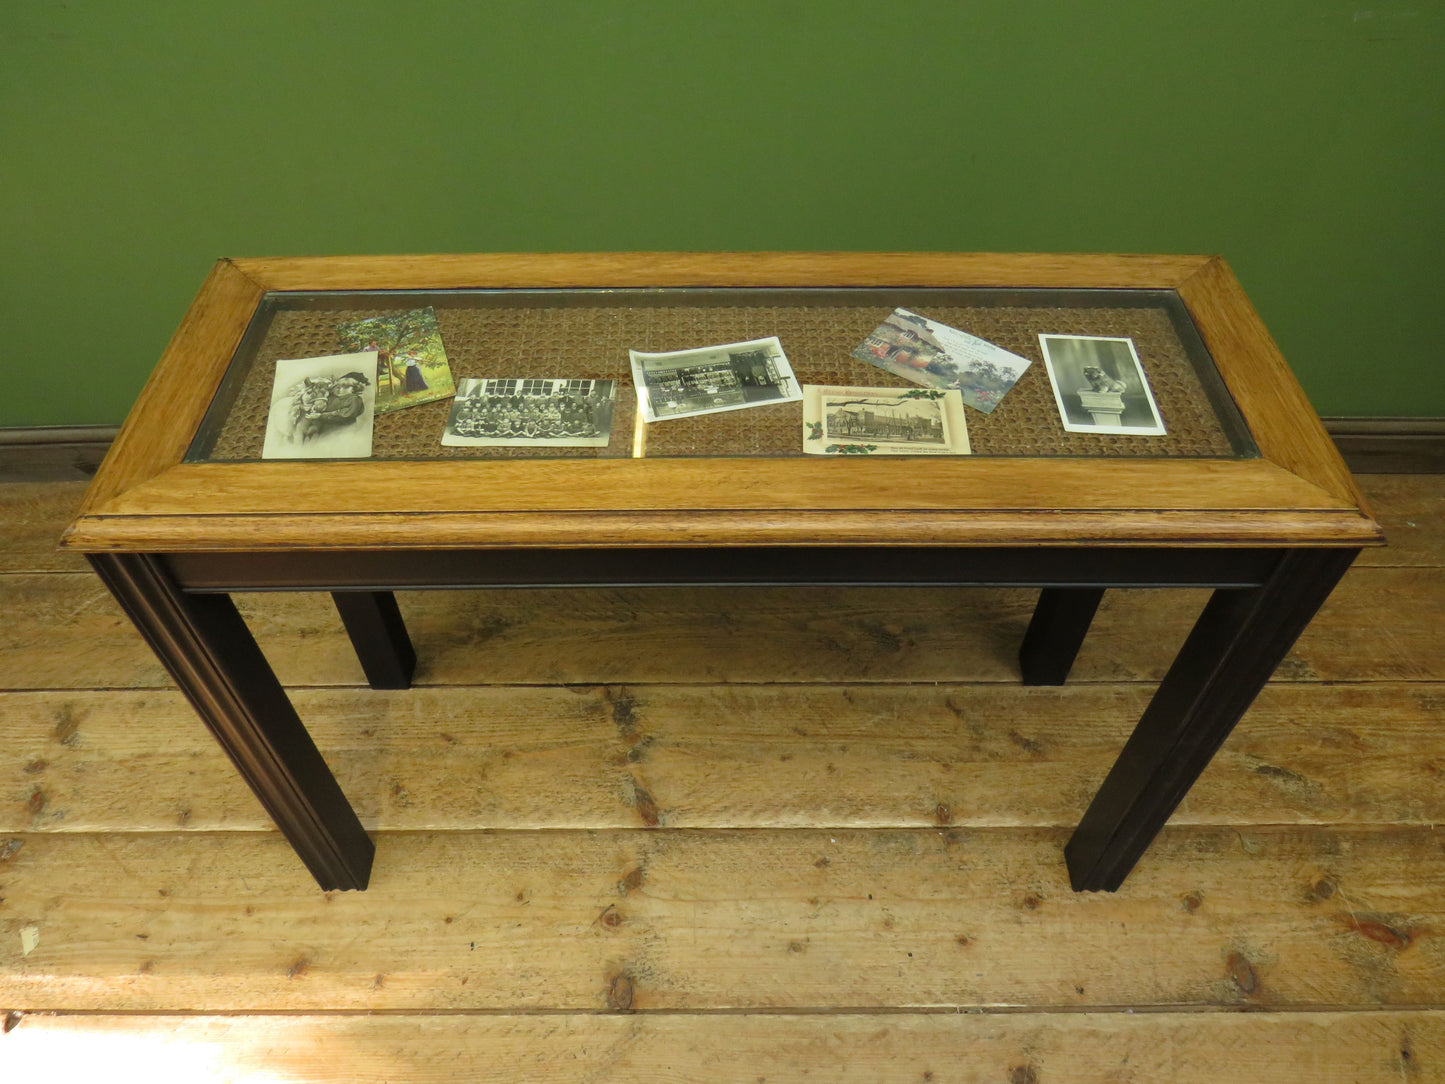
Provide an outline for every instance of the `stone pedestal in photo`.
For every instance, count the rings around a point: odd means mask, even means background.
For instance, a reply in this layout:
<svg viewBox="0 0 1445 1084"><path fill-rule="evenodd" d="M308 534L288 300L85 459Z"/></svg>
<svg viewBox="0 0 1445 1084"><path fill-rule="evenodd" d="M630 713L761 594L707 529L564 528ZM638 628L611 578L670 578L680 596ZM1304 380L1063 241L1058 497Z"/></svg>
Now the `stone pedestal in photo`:
<svg viewBox="0 0 1445 1084"><path fill-rule="evenodd" d="M1124 406L1121 393L1112 392L1099 392L1080 388L1078 394L1082 405L1091 415L1096 425L1118 427L1121 423L1121 416Z"/></svg>

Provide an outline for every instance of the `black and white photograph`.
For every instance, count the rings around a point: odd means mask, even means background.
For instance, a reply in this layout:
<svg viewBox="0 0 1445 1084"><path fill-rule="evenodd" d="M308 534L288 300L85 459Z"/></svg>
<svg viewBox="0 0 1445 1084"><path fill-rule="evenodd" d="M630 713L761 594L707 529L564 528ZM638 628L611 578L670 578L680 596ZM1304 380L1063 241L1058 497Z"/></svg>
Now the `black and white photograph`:
<svg viewBox="0 0 1445 1084"><path fill-rule="evenodd" d="M1040 334L1039 339L1064 430L1068 432L1131 435L1162 435L1166 430L1133 343L1129 338Z"/></svg>
<svg viewBox="0 0 1445 1084"><path fill-rule="evenodd" d="M813 454L848 455L955 455L970 453L962 396L958 390L839 387L807 385L804 390L804 451Z"/></svg>
<svg viewBox="0 0 1445 1084"><path fill-rule="evenodd" d="M466 378L459 382L441 443L446 446L604 447L609 443L615 397L615 381L580 378Z"/></svg>
<svg viewBox="0 0 1445 1084"><path fill-rule="evenodd" d="M777 336L768 338L665 353L630 352L633 376L643 417L648 422L800 400L803 392L791 369Z"/></svg>
<svg viewBox="0 0 1445 1084"><path fill-rule="evenodd" d="M365 458L371 455L375 398L376 351L277 361L262 459L304 459Z"/></svg>

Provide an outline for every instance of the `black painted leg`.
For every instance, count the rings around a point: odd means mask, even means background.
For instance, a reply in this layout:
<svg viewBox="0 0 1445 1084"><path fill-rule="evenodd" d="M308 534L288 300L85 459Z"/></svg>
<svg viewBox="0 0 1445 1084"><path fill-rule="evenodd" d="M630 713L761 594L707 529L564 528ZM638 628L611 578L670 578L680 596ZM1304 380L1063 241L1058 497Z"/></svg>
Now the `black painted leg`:
<svg viewBox="0 0 1445 1084"><path fill-rule="evenodd" d="M416 655L394 596L391 592L333 592L332 597L372 689L405 689L410 687L416 663Z"/></svg>
<svg viewBox="0 0 1445 1084"><path fill-rule="evenodd" d="M1031 686L1064 684L1104 593L1104 588L1046 588L1042 591L1019 653L1023 684Z"/></svg>
<svg viewBox="0 0 1445 1084"><path fill-rule="evenodd" d="M178 588L162 564L151 556L98 554L88 558L323 889L365 889L375 849L228 595L187 595Z"/></svg>
<svg viewBox="0 0 1445 1084"><path fill-rule="evenodd" d="M1075 891L1117 889L1352 562L1358 550L1287 550L1273 574L1260 588L1216 590L1202 614L1064 851Z"/></svg>

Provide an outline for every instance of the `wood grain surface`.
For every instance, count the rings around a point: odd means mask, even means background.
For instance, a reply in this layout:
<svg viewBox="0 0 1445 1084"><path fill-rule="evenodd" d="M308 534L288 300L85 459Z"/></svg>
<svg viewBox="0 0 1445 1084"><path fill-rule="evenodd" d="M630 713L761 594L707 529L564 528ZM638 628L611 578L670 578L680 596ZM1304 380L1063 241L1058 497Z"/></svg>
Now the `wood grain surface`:
<svg viewBox="0 0 1445 1084"><path fill-rule="evenodd" d="M1066 687L1020 689L1014 657L1034 592L773 590L412 593L400 599L423 661L414 691L370 691L326 596L245 596L243 609L378 843L377 876L368 892L320 894L97 581L52 547L79 494L76 486L0 488L0 1065L19 1079L94 1079L116 1066L142 1065L153 1082L264 1079L375 1081L506 1080L1212 1081L1414 1082L1445 1076L1445 846L1441 837L1445 672L1436 625L1445 599L1445 490L1434 476L1365 480L1392 543L1358 562L1120 893L1072 894L1059 855L1070 826L1202 604L1204 592L1111 591Z"/></svg>
<svg viewBox="0 0 1445 1084"><path fill-rule="evenodd" d="M72 481L39 483L0 483L0 526L4 541L0 548L0 574L14 572L88 571L88 566L82 554L62 550L60 546L61 530L74 517L89 482Z"/></svg>
<svg viewBox="0 0 1445 1084"><path fill-rule="evenodd" d="M626 253L222 260L211 273L111 450L65 543L84 552L127 552L346 546L882 544L932 541L944 545L1075 543L1120 545L1175 541L1188 545L1263 544L1356 547L1381 542L1343 463L1227 265L1213 257L854 253ZM737 458L435 462L181 464L181 458L264 291L388 288L680 286L1034 286L1178 288L1266 456L1264 460L1147 460L939 457L907 465L877 461Z"/></svg>
<svg viewBox="0 0 1445 1084"><path fill-rule="evenodd" d="M899 473L896 466L878 459L733 460L724 467L710 459L473 461L428 463L424 473L408 462L346 463L188 464L171 468L111 501L99 515L83 516L65 536L65 545L84 551L193 551L306 548L547 545L888 544L989 545L1020 543L1376 545L1379 528L1345 502L1263 460L1030 460L936 457Z"/></svg>
<svg viewBox="0 0 1445 1084"><path fill-rule="evenodd" d="M367 828L384 831L664 827L1067 827L1077 822L1150 696L1146 686L1109 684L1027 689L993 684L881 685L450 686L389 693L355 688L295 690L294 703ZM170 690L6 694L0 729L0 832L267 831L271 823L181 696ZM1435 684L1373 682L1332 687L1324 714L1318 685L1277 683L1267 688L1172 819L1174 824L1432 824L1445 822L1445 736L1439 725L1442 698Z"/></svg>
<svg viewBox="0 0 1445 1084"><path fill-rule="evenodd" d="M1361 475L1356 479L1386 534L1387 546L1364 550L1357 559L1356 566L1420 566L1438 568L1445 566L1445 494L1438 485L1411 483L1409 475Z"/></svg>
<svg viewBox="0 0 1445 1084"><path fill-rule="evenodd" d="M1291 1013L1106 1013L735 1015L441 1015L89 1016L29 1014L0 1040L0 1054L24 1079L90 1079L118 1057L145 1059L148 1080L163 1084L196 1084L198 1080L279 1079L335 1084L485 1080L499 1084L630 1084L643 1080L675 1084L733 1084L738 1081L807 1084L823 1079L841 1084L970 1084L977 1082L1097 1081L1214 1084L1244 1075L1260 1084L1338 1081L1365 1084L1423 1081L1445 1053L1445 1015L1431 1010Z"/></svg>
<svg viewBox="0 0 1445 1084"><path fill-rule="evenodd" d="M1022 589L749 588L500 589L482 592L404 592L397 597L420 657L417 684L544 684L846 682L1017 682L1016 653L1038 592ZM154 688L168 684L158 663L97 580L86 573L0 576L0 689ZM1436 569L1363 567L1345 579L1275 675L1277 681L1440 680L1445 674L1436 621L1445 600L1445 582ZM1071 682L1159 682L1207 596L1203 590L1121 590L1108 592L1071 673ZM345 685L362 681L362 673L328 596L312 594L240 595L241 609L285 685Z"/></svg>
<svg viewBox="0 0 1445 1084"><path fill-rule="evenodd" d="M101 510L111 499L179 462L206 410L264 290L224 260L214 266L127 417L88 490L81 509L81 516Z"/></svg>
<svg viewBox="0 0 1445 1084"><path fill-rule="evenodd" d="M7 525L7 544L0 552L0 571L83 571L87 567L80 554L60 548L61 532L73 517L87 485L83 481L45 484L0 484L0 521ZM1407 476L1363 475L1356 479L1385 533L1387 546L1366 548L1356 564L1396 566L1426 563L1439 566L1445 556L1445 498L1424 491Z"/></svg>
<svg viewBox="0 0 1445 1084"><path fill-rule="evenodd" d="M0 963L10 1003L33 1009L258 1011L279 1010L689 1011L991 1008L1402 1008L1436 1004L1445 979L1445 850L1433 827L1277 827L1167 827L1119 893L1073 893L1059 857L1068 831L1025 828L624 830L378 833L376 866L366 893L321 893L277 832L22 836L4 864L5 918L0 924ZM26 955L20 933L30 925L39 942Z"/></svg>
<svg viewBox="0 0 1445 1084"><path fill-rule="evenodd" d="M1178 288L1236 404L1247 419L1262 456L1357 508L1364 503L1345 464L1251 302L1223 259L1215 258Z"/></svg>
<svg viewBox="0 0 1445 1084"><path fill-rule="evenodd" d="M989 254L975 253L636 252L632 253L538 253L262 258L237 258L226 262L266 289L416 289L717 286L784 287L820 285L885 287L930 286L1173 288L1186 280L1212 259L1206 256Z"/></svg>

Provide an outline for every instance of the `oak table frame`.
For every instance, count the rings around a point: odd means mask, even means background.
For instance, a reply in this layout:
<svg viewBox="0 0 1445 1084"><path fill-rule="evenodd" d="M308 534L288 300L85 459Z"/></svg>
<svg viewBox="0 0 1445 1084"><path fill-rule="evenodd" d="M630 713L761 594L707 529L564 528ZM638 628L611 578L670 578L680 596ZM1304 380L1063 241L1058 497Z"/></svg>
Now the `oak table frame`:
<svg viewBox="0 0 1445 1084"><path fill-rule="evenodd" d="M234 590L329 590L373 687L406 688L416 660L392 592L399 589L543 585L757 584L1020 585L1042 588L1019 658L1025 684L1062 683L1106 587L1207 586L1216 589L1064 851L1075 890L1117 889L1362 547L1384 542L1345 466L1231 271L1220 257L805 253L630 253L221 260L212 270L99 470L63 545L84 552L323 889L365 889L375 849L229 597ZM275 291L698 288L940 288L1173 290L1184 304L1260 455L1240 458L1040 458L938 457L911 461L755 458L690 458L467 460L266 463L186 462L186 454L263 297Z"/></svg>

